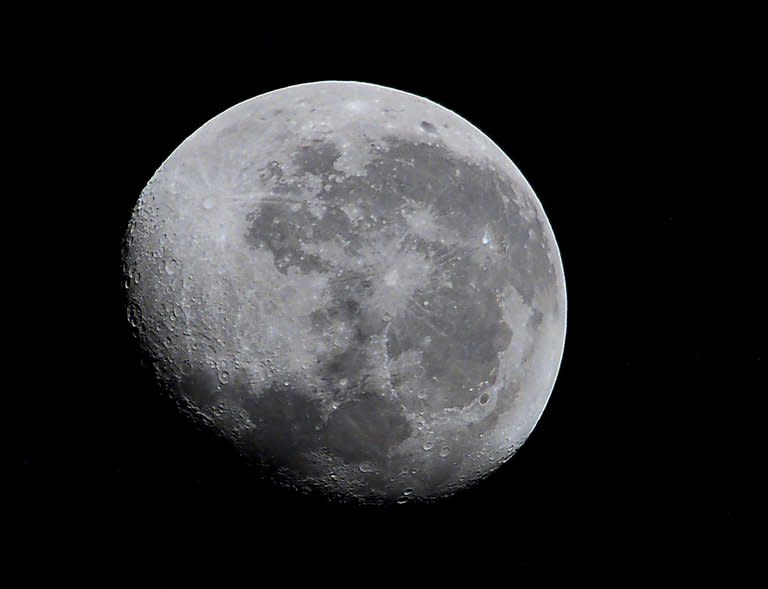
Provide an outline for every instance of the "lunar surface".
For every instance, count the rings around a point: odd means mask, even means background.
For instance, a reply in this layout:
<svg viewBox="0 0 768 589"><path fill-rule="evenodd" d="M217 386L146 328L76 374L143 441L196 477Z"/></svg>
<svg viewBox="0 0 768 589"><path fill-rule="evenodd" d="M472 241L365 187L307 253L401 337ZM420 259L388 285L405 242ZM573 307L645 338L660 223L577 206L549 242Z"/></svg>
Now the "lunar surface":
<svg viewBox="0 0 768 589"><path fill-rule="evenodd" d="M138 200L125 238L123 258L128 317L160 383L186 413L230 439L244 456L281 484L368 503L438 499L479 480L509 459L535 427L554 386L564 345L566 318L565 281L558 248L540 203L519 170L490 139L458 115L416 95L363 83L325 82L287 87L243 102L214 117L184 141L157 170Z"/></svg>

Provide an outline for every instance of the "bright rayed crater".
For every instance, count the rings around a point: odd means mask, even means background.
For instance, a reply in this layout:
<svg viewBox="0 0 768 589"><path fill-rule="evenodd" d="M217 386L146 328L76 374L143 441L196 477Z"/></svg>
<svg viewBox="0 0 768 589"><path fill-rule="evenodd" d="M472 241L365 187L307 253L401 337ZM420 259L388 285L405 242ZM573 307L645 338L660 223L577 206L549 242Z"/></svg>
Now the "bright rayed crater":
<svg viewBox="0 0 768 589"><path fill-rule="evenodd" d="M562 266L552 231L538 200L518 170L491 140L456 114L414 95L368 84L331 82L289 87L248 100L218 115L186 139L160 167L141 195L126 235L124 257L129 319L162 384L192 416L227 436L244 454L282 483L370 503L445 496L488 474L510 457L528 436L543 411L557 375L565 336L566 296Z"/></svg>

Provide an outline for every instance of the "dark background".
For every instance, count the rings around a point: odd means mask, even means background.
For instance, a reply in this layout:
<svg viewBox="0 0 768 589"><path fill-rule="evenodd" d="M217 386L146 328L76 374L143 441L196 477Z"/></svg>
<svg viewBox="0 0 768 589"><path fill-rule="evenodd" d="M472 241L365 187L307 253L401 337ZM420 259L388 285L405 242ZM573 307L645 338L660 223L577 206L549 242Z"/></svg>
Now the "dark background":
<svg viewBox="0 0 768 589"><path fill-rule="evenodd" d="M373 582L385 573L408 582L411 568L451 579L495 571L514 583L516 571L658 573L663 570L737 571L750 561L755 513L748 500L761 462L750 458L756 427L749 425L751 400L765 391L764 313L760 309L760 266L749 257L760 251L760 234L752 230L758 194L737 184L747 160L733 156L739 140L725 134L742 127L741 68L753 38L742 22L716 16L561 14L559 20L499 19L486 13L448 27L431 19L394 13L386 26L304 23L232 14L188 20L122 22L132 15L113 15L100 27L62 28L40 38L41 51L12 66L20 79L12 98L35 115L32 127L12 115L9 125L22 127L15 146L20 162L9 173L21 181L18 196L42 241L26 238L22 255L10 255L25 322L16 338L23 377L8 379L13 408L6 417L13 447L8 512L21 553L45 564L59 557L73 567L119 572L141 566L152 553L184 570L218 567L256 577L267 569L293 580L316 578ZM260 482L244 469L226 444L184 422L152 387L130 342L121 295L120 243L134 203L153 172L178 144L204 122L237 102L286 85L329 79L366 81L415 93L450 108L482 129L511 157L538 193L561 248L569 297L568 334L560 375L543 418L523 448L486 482L437 504L373 509L329 505L319 498L295 496ZM251 557L243 561L224 549L235 544ZM357 566L366 567L366 577L351 576Z"/></svg>

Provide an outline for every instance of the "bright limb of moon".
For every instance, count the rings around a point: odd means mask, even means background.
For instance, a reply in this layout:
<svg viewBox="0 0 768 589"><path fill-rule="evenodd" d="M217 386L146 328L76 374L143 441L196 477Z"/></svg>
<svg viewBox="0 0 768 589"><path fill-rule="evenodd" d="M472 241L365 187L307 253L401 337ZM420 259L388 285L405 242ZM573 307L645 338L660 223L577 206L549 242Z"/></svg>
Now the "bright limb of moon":
<svg viewBox="0 0 768 589"><path fill-rule="evenodd" d="M563 350L566 321L566 295L563 268L553 232L537 197L518 169L489 138L457 114L420 97L377 85L347 82L321 82L288 87L247 100L214 117L183 142L159 168L139 198L127 231L123 261L128 297L128 316L162 386L196 419L219 431L281 483L368 502L435 498L449 494L491 473L517 450L534 428L553 389Z"/></svg>

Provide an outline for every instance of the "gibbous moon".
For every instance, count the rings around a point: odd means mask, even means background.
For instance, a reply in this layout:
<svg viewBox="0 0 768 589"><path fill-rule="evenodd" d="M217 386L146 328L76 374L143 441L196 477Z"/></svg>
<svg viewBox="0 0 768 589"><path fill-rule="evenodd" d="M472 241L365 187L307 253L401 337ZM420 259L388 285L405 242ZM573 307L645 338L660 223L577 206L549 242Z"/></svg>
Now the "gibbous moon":
<svg viewBox="0 0 768 589"><path fill-rule="evenodd" d="M457 114L418 96L369 83L321 82L288 87L247 100L212 118L183 142L157 170L138 200L125 238L123 260L129 320L161 383L185 412L227 437L245 457L282 484L369 503L437 499L479 480L509 459L532 431L550 396L560 366L566 327L566 289L558 247L542 206L520 171L489 138Z"/></svg>

